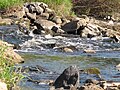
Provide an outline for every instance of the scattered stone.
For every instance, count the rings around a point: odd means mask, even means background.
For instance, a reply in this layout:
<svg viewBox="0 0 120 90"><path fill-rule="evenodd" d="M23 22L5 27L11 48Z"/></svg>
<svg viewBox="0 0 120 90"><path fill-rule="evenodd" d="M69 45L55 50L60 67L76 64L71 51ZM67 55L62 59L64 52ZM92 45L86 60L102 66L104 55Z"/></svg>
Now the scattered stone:
<svg viewBox="0 0 120 90"><path fill-rule="evenodd" d="M91 79L87 79L85 82L85 83L89 83L96 84L96 86L99 82L99 81Z"/></svg>
<svg viewBox="0 0 120 90"><path fill-rule="evenodd" d="M78 89L81 90L105 90L103 88L95 84L86 84L82 86Z"/></svg>

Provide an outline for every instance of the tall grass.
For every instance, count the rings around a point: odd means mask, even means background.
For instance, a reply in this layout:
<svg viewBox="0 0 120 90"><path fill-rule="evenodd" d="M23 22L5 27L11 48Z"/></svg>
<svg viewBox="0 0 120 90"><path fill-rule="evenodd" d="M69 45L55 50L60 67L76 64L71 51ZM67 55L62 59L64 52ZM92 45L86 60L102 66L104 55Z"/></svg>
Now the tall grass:
<svg viewBox="0 0 120 90"><path fill-rule="evenodd" d="M0 9L5 9L9 7L12 7L16 5L20 5L22 2L22 0L0 0Z"/></svg>
<svg viewBox="0 0 120 90"><path fill-rule="evenodd" d="M48 4L51 9L55 10L56 14L62 16L68 16L73 14L73 12L71 12L72 5L72 1L70 0L0 0L0 9L4 9L12 6L17 5L23 4L23 2L43 2L47 4Z"/></svg>
<svg viewBox="0 0 120 90"><path fill-rule="evenodd" d="M4 54L5 50L9 47L0 46L0 80L1 80L7 84L8 86L8 88L10 88L14 86L16 82L20 80L20 78L21 80L23 76L20 74L16 72L15 72L14 68L15 70L14 65L11 61L10 61L6 59Z"/></svg>

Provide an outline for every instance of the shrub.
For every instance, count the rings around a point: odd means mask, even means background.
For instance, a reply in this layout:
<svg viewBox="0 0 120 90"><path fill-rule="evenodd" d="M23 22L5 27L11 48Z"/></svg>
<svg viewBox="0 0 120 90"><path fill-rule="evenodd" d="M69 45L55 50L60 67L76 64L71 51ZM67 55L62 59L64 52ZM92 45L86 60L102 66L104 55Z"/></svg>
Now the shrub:
<svg viewBox="0 0 120 90"><path fill-rule="evenodd" d="M107 15L112 15L117 12L120 12L120 0L73 0L73 12L74 10L76 14L81 14L79 15L83 14L90 15L97 17L103 17Z"/></svg>

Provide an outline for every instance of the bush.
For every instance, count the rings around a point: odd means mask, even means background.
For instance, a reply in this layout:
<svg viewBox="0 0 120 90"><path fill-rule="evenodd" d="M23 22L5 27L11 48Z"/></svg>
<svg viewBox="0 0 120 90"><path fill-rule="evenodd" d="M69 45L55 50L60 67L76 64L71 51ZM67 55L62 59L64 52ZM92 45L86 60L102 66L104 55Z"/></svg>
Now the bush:
<svg viewBox="0 0 120 90"><path fill-rule="evenodd" d="M108 15L112 15L117 12L118 14L120 11L120 0L73 0L73 12L74 10L76 14L79 15L84 14L93 16L98 17L103 17Z"/></svg>

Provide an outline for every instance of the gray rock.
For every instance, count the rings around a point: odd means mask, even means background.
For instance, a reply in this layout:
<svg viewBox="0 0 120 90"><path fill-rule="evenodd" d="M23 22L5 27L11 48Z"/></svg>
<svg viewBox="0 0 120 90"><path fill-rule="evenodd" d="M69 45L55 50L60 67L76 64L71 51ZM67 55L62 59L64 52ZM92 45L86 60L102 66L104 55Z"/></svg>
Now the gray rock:
<svg viewBox="0 0 120 90"><path fill-rule="evenodd" d="M34 22L37 24L41 26L45 29L47 28L48 29L52 29L53 26L58 26L56 24L51 21L46 20L39 18L41 19L38 19Z"/></svg>
<svg viewBox="0 0 120 90"><path fill-rule="evenodd" d="M57 16L53 18L53 21L57 24L62 24L62 21L60 17L58 16Z"/></svg>
<svg viewBox="0 0 120 90"><path fill-rule="evenodd" d="M63 87L65 89L70 89L71 84L72 85L76 87L76 89L79 85L79 71L77 67L75 66L71 66L69 67L63 71L63 72L56 80L54 84L55 88L59 88Z"/></svg>
<svg viewBox="0 0 120 90"><path fill-rule="evenodd" d="M31 20L36 20L36 13L30 14L32 13L27 12L29 13L26 13L27 18Z"/></svg>
<svg viewBox="0 0 120 90"><path fill-rule="evenodd" d="M49 14L47 13L43 13L39 16L43 18L41 19L45 19L45 20L49 19Z"/></svg>

